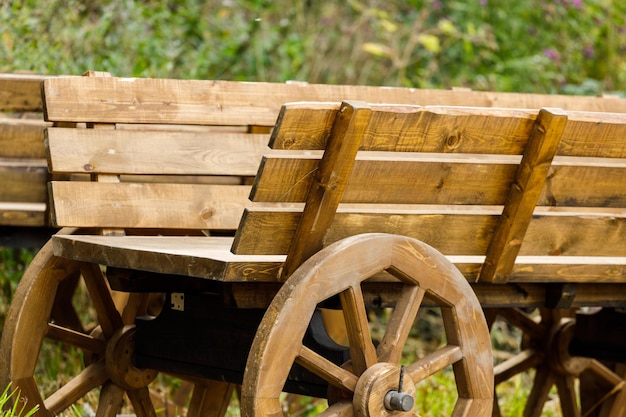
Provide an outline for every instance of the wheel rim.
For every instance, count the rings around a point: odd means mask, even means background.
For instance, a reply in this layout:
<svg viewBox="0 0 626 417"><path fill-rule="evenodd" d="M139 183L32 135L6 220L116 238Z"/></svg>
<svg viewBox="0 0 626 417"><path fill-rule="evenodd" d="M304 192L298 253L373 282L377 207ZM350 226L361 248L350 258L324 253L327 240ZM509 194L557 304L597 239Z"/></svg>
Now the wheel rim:
<svg viewBox="0 0 626 417"><path fill-rule="evenodd" d="M426 357L408 365L407 372L410 380L417 382L450 365L454 368L458 398L452 415L487 416L491 414L493 395L492 360L488 330L479 304L466 280L446 258L430 247L416 240L394 235L369 234L349 238L328 247L309 259L286 281L270 306L259 328L248 359L242 394L242 416L282 415L279 396L292 364L297 362L339 389L352 395L352 399L338 401L320 415L368 415L353 403L363 378L369 375L368 370L380 363L397 365L414 319L425 295L441 307L448 344ZM311 318L318 303L339 294L344 312L350 345L351 368L345 369L331 363L304 346L302 341L308 322L301 317ZM369 331L361 283L385 269L404 285L382 341L375 348Z"/></svg>
<svg viewBox="0 0 626 417"><path fill-rule="evenodd" d="M508 322L522 331L524 341L521 351L516 355L496 366L494 370L496 386L521 373L534 370L535 374L531 389L528 395L524 411L524 417L539 417L548 401L552 387L556 387L562 414L568 416L588 416L603 406L607 415L612 415L608 410L611 406L611 401L624 384L623 378L612 371L598 360L571 356L568 350L575 324L574 311L568 310L540 309L540 315L534 317L529 313L520 309L498 309L494 314L502 317ZM581 409L577 381L584 371L598 386L606 387L606 395L585 409Z"/></svg>
<svg viewBox="0 0 626 417"><path fill-rule="evenodd" d="M97 415L114 416L118 414L124 402L138 416L157 416L153 400L160 401L147 388L156 375L155 371L135 369L130 360L134 343L134 319L145 308L146 294L124 294L128 298L114 301L99 265L81 263L54 257L50 241L37 254L25 272L16 291L7 318L0 345L0 379L11 383L20 393L20 399L26 411L38 406L37 416L56 415L90 395L97 395ZM65 348L77 349L83 357L83 369L72 375L63 385L51 390L42 386L38 374L41 370L39 363L42 345L51 341ZM89 328L84 324L79 330L78 312L72 311L60 315L59 308L71 306L71 302L63 298L72 296L71 291L61 287L78 276L85 284L96 318ZM207 415L207 387L212 385L199 380L190 398L188 415ZM176 404L172 406L172 412L181 412L184 405ZM57 315L63 319L51 320L51 314ZM101 388L99 394L90 393L95 388Z"/></svg>

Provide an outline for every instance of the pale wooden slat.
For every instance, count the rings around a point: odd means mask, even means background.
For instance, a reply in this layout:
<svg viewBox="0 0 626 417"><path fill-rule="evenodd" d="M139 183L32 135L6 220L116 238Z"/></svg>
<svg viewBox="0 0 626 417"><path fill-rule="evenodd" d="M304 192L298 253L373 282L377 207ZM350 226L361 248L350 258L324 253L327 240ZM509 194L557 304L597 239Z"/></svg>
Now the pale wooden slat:
<svg viewBox="0 0 626 417"><path fill-rule="evenodd" d="M246 134L216 134L193 132L132 131L89 129L73 129L53 128L46 131L46 143L48 148L51 171L55 172L141 174L222 175L255 176L263 153L267 151L268 135Z"/></svg>
<svg viewBox="0 0 626 417"><path fill-rule="evenodd" d="M535 127L530 136L513 184L510 189L500 220L488 249L480 277L480 281L502 283L508 280L538 200L567 121L567 116L564 111L555 109L549 110L543 109L538 116Z"/></svg>
<svg viewBox="0 0 626 417"><path fill-rule="evenodd" d="M38 120L26 119L0 118L0 157L21 158L35 158L44 159L46 156L43 141L43 129L51 124Z"/></svg>
<svg viewBox="0 0 626 417"><path fill-rule="evenodd" d="M340 206L333 223L323 241L325 246L346 237L362 233L380 232L406 235L421 240L447 255L485 255L489 244L498 223L499 211L479 209L451 210L436 207L420 208L389 206L376 209L366 209L356 206ZM626 219L624 213L617 215L575 211L554 213L549 210L537 210L530 224L520 250L520 255L601 256L619 256L626 253ZM248 208L237 232L233 251L238 254L282 254L287 252L302 212L296 208L279 210L268 208Z"/></svg>
<svg viewBox="0 0 626 417"><path fill-rule="evenodd" d="M47 226L46 204L42 203L30 203L8 202L0 202L0 225L5 226L16 226L39 227Z"/></svg>
<svg viewBox="0 0 626 417"><path fill-rule="evenodd" d="M56 121L156 123L167 123L171 119L183 124L222 124L225 119L228 123L273 125L283 103L303 101L339 102L344 99L361 100L372 103L399 103L403 104L467 106L538 109L542 107L555 107L571 110L626 112L626 100L617 98L577 97L569 96L412 89L359 86L319 85L313 84L241 83L225 81L208 81L112 78L105 81L96 77L81 77L78 86L66 78L57 78L44 81L49 120ZM111 103L114 96L117 104Z"/></svg>
<svg viewBox="0 0 626 417"><path fill-rule="evenodd" d="M83 227L190 229L236 229L244 207L248 204L249 186L234 186L195 184L123 183L65 182L52 182L50 187L53 202L55 225Z"/></svg>
<svg viewBox="0 0 626 417"><path fill-rule="evenodd" d="M234 255L229 251L233 238L179 236L175 237L167 236L152 237L142 236L114 236L54 235L53 240L54 255L123 268L128 268L170 274L184 275L224 281L255 281L276 282L285 256L242 256Z"/></svg>
<svg viewBox="0 0 626 417"><path fill-rule="evenodd" d="M26 74L0 74L0 111L10 112L33 111L42 111L41 86L41 82L47 76Z"/></svg>
<svg viewBox="0 0 626 417"><path fill-rule="evenodd" d="M18 159L0 158L0 201L13 202L20 202L35 203L47 201L46 187L47 171L45 160L33 159Z"/></svg>
<svg viewBox="0 0 626 417"><path fill-rule="evenodd" d="M563 134L560 147L557 153L561 155L573 156L622 158L626 157L626 118L621 114L577 112L568 112L568 121Z"/></svg>

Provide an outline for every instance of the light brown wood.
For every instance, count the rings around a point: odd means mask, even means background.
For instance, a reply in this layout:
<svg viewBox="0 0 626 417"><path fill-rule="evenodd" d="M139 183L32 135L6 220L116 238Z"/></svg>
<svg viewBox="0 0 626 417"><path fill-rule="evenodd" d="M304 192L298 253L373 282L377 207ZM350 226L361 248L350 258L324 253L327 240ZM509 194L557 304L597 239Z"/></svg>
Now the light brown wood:
<svg viewBox="0 0 626 417"><path fill-rule="evenodd" d="M77 81L66 78L57 78L44 81L49 121L109 122L150 123L167 123L171 118L186 124L221 124L220 120L229 119L243 125L273 125L283 103L299 101L338 102L345 99L361 100L373 103L395 103L425 105L437 104L441 105L536 109L547 106L573 110L626 112L626 100L586 97L453 91L355 86L339 86L308 84L242 83L223 81L202 81L84 77ZM112 106L103 104L112 96L118 97L118 102ZM67 88L72 83L80 88Z"/></svg>
<svg viewBox="0 0 626 417"><path fill-rule="evenodd" d="M500 218L500 222L489 246L479 280L489 282L500 283L507 282L520 249L533 214L551 164L556 152L567 121L567 115L564 111L543 109L539 114L535 127L530 136L514 182L511 187Z"/></svg>
<svg viewBox="0 0 626 417"><path fill-rule="evenodd" d="M52 182L50 187L51 197L54 202L54 217L57 225L63 226L71 225L77 227L162 228L179 229L236 229L244 208L248 203L249 186L238 186L195 184L124 183L66 182Z"/></svg>
<svg viewBox="0 0 626 417"><path fill-rule="evenodd" d="M409 293L417 286L434 295L443 304L456 306L454 310L445 308L448 347L440 350L425 362L418 362L408 367L408 379L416 383L442 367L455 363L456 380L460 399L457 403L455 414L491 415L493 380L488 334L484 320L473 320L477 313L481 318L480 306L462 277L447 260L431 248L416 241L397 236L372 234L353 237L326 248L309 259L292 275L281 289L269 308L260 326L249 357L242 392L242 416L276 415L280 413L279 395L292 363L298 359L305 330L318 303L340 293L347 302L342 308L355 311L347 316L359 316L365 307L359 296L350 295L359 293L360 283L381 270L387 269L403 284ZM387 380L379 378L373 363L369 363L362 376L375 381L375 390L360 379L353 393L355 401L370 403L368 392L379 393L392 389ZM365 349L361 352L369 352L367 341L372 339L368 329L358 326L349 331L351 341ZM314 361L304 360L313 372L323 376L330 373L328 364L316 365ZM408 311L402 311L405 304L401 302L399 315L412 323L416 311L413 306ZM404 326L392 325L388 332L405 334ZM390 335L388 340L398 340L402 346L405 340L399 335ZM329 413L346 406L342 403L330 406ZM360 413L358 406L354 404L355 415L370 415ZM329 383L339 383L339 379L329 377ZM348 326L361 320L347 320ZM364 369L352 369L358 376ZM345 390L351 390L347 384L338 388ZM286 328L291 337L284 338ZM379 361L374 357L365 361ZM344 262L347 256L352 262ZM381 352L388 357L383 348ZM367 386L360 391L363 384Z"/></svg>
<svg viewBox="0 0 626 417"><path fill-rule="evenodd" d="M49 153L51 171L57 173L85 173L92 174L107 173L124 174L219 175L252 176L256 175L261 157L267 150L268 135L238 134L210 134L198 132L136 131L81 129L58 129L47 129L46 145Z"/></svg>

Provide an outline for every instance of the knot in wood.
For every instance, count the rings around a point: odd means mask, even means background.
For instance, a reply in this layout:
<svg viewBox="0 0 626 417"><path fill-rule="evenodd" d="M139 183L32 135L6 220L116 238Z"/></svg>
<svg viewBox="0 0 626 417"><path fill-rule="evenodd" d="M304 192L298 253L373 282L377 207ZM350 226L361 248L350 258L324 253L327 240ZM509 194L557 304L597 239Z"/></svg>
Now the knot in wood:
<svg viewBox="0 0 626 417"><path fill-rule="evenodd" d="M460 132L454 132L448 136L445 143L447 148L452 149L458 148L460 146L462 135Z"/></svg>
<svg viewBox="0 0 626 417"><path fill-rule="evenodd" d="M201 219L205 221L209 220L210 218L214 216L215 212L215 210L211 207L206 207L208 208L203 209L200 214Z"/></svg>

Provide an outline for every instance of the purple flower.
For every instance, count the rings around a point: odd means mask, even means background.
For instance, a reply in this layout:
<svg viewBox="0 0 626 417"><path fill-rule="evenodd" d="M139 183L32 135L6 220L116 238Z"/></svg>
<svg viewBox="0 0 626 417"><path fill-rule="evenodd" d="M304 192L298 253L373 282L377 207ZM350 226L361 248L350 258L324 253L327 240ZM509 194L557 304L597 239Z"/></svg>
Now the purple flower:
<svg viewBox="0 0 626 417"><path fill-rule="evenodd" d="M586 45L583 50L583 56L587 59L591 59L595 56L595 52L593 46L591 45Z"/></svg>
<svg viewBox="0 0 626 417"><path fill-rule="evenodd" d="M559 62L561 57L559 52L555 50L550 48L547 48L543 50L544 55L551 60L555 62Z"/></svg>
<svg viewBox="0 0 626 417"><path fill-rule="evenodd" d="M582 0L571 0L571 3L577 8L581 8L582 6Z"/></svg>

